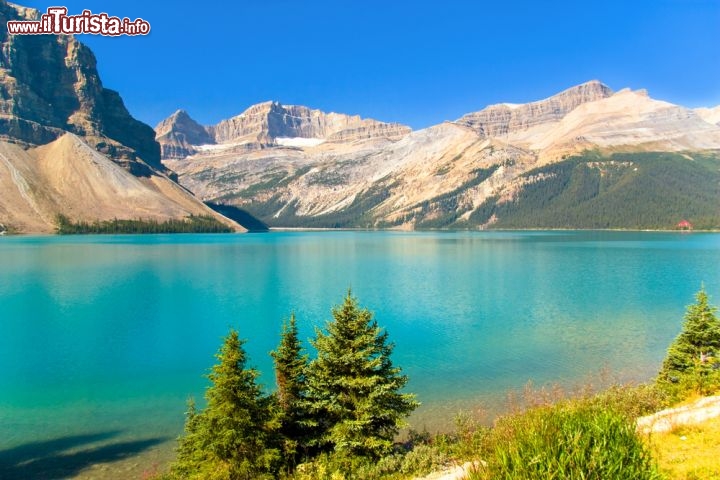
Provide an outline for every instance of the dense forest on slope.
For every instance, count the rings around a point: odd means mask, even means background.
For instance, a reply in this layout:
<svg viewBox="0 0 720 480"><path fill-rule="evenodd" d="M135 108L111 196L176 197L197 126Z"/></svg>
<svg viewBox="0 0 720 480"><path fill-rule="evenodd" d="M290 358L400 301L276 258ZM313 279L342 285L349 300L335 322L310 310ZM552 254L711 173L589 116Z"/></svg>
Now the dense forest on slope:
<svg viewBox="0 0 720 480"><path fill-rule="evenodd" d="M589 153L527 172L522 177L527 182L512 201L500 203L492 199L478 209L470 219L470 225L485 223L493 214L498 218L491 228L608 228L673 229L681 219L687 219L698 229L720 228L720 158L715 155L686 155L667 153L639 153L602 156L596 153Z"/></svg>

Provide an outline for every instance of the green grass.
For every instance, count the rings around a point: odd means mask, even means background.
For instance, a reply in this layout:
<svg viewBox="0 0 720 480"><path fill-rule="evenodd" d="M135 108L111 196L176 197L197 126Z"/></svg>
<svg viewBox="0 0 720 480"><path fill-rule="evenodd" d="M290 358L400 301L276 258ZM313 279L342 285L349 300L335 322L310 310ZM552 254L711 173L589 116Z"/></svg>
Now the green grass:
<svg viewBox="0 0 720 480"><path fill-rule="evenodd" d="M324 479L329 480L408 480L468 462L475 462L475 468L470 473L470 480L576 479L591 480L664 479L652 455L653 451L635 431L635 417L659 410L666 400L661 392L651 386L611 386L598 394L588 387L569 393L557 387L537 389L529 387L509 404L509 413L498 418L492 428L484 426L467 415L458 415L455 420L455 431L450 434L420 434L411 431L406 442L398 445L395 452L377 461L326 455L305 464L286 478L294 480Z"/></svg>
<svg viewBox="0 0 720 480"><path fill-rule="evenodd" d="M490 432L485 443L483 459L486 464L477 468L470 476L471 480L575 479L592 480L627 479L658 479L662 478L649 450L635 431L633 419L627 417L620 409L612 408L590 401L570 401L554 405L537 407L525 412L501 418Z"/></svg>
<svg viewBox="0 0 720 480"><path fill-rule="evenodd" d="M652 385L630 386L614 385L596 394L590 387L569 393L557 387L536 389L526 388L522 395L513 397L508 406L509 412L497 419L492 427L484 426L466 415L458 415L454 433L433 435L411 431L405 442L396 446L395 452L377 460L326 454L301 465L293 472L282 472L279 478L287 480L411 480L470 461L475 463L468 476L468 480L628 480L632 479L673 480L720 480L720 463L717 458L720 447L720 417L696 425L677 427L669 432L642 436L635 429L635 418L660 410L666 403L666 397ZM147 478L171 479L155 471L149 473Z"/></svg>

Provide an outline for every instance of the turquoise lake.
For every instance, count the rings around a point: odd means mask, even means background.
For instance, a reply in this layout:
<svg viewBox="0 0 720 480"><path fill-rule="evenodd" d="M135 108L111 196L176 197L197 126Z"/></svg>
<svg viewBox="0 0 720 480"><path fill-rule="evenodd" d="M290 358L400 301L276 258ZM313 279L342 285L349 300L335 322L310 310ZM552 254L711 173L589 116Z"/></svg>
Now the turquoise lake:
<svg viewBox="0 0 720 480"><path fill-rule="evenodd" d="M437 232L417 233L340 231L336 232L279 232L238 235L0 237L0 477L12 478L44 469L72 477L90 465L141 455L147 451L171 451L173 440L182 430L186 398L202 398L213 356L230 326L239 329L252 365L258 367L267 390L274 388L270 352L277 345L282 320L295 313L303 339L308 339L331 318L330 311L350 287L362 306L370 308L396 345L392 360L411 378L407 387L423 405L411 419L412 427L434 430L449 424L458 409L499 408L509 389L521 389L527 382L576 384L605 368L620 379L646 380L655 374L670 342L679 331L685 309L703 282L714 305L720 304L720 233L578 232ZM164 462L168 454L157 453L153 461Z"/></svg>

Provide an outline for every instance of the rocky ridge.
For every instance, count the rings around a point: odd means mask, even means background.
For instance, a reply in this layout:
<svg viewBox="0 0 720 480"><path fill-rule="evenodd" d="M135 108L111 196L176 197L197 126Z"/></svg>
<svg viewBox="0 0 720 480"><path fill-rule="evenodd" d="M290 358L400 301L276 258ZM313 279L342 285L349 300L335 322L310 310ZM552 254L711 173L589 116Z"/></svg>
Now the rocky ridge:
<svg viewBox="0 0 720 480"><path fill-rule="evenodd" d="M615 93L599 81L590 81L546 99L524 105L497 104L454 121L399 135L370 135L342 140L343 132L353 131L342 123L339 132L313 142L286 142L280 135L326 135L338 125L327 121L324 128L307 114L311 109L293 109L307 118L294 130L272 130L266 112L279 108L270 103L257 105L236 119L220 138L233 141L225 144L197 146L194 155L164 161L180 173L180 182L205 200L230 204L249 210L271 226L302 227L358 226L411 229L420 228L483 228L506 225L519 228L548 226L570 228L585 224L587 228L632 227L653 228L659 215L667 218L662 225L670 227L678 216L698 216L704 226L720 222L714 179L718 171L712 165L720 159L720 127L708 121L710 114L650 98L646 91L625 89ZM648 207L633 213L639 220L606 213L623 210L615 204L625 202ZM278 135L258 149L237 141L236 134L255 139ZM659 202L657 192L674 199L672 208ZM605 220L584 219L598 209L605 212ZM697 192L671 186L678 182L705 190ZM546 216L530 213L537 202L545 208ZM569 163L565 160L574 155L584 155L582 162ZM547 197L531 199L530 192ZM555 213L546 210L554 202ZM531 223L543 217L543 225ZM648 190L653 182L663 182ZM625 152L629 157L613 156ZM663 156L676 151L679 155Z"/></svg>
<svg viewBox="0 0 720 480"><path fill-rule="evenodd" d="M566 90L547 99L520 105L514 104L499 104L490 106L480 111L468 114L458 119L456 123L470 127L478 133L482 138L503 137L541 125L558 121L570 112L582 104L610 97L613 93L611 89L597 80L593 80Z"/></svg>
<svg viewBox="0 0 720 480"><path fill-rule="evenodd" d="M161 146L163 159L178 159L203 151L202 145L218 145L213 150L232 149L244 151L283 145L283 140L306 139L315 144L326 142L349 142L358 140L378 138L397 139L409 133L411 128L395 123L386 123L354 116L335 113L328 113L302 106L283 105L278 102L264 102L250 107L241 114L211 126L203 127L189 117L185 112L179 111L156 126L156 137ZM299 140L298 145L304 144Z"/></svg>

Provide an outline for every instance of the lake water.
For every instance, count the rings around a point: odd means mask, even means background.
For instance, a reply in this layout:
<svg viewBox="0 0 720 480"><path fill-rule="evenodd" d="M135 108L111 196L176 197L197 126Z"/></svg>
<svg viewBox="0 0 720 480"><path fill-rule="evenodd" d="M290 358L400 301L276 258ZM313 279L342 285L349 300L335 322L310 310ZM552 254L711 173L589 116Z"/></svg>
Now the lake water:
<svg viewBox="0 0 720 480"><path fill-rule="evenodd" d="M330 307L340 302L350 286L362 305L371 309L396 345L393 360L411 378L407 388L424 404L411 420L415 428L436 429L450 422L455 411L484 405L492 410L510 389L520 389L528 381L574 384L605 367L621 378L644 380L654 375L670 341L679 331L686 306L703 281L714 305L720 302L720 234L600 232L476 232L442 233L348 232L273 232L268 234L50 237L9 237L0 239L0 477L17 478L41 472L51 476L74 476L90 465L124 459L125 474L106 466L106 475L119 478L146 467L142 463L165 461L182 426L186 398L201 398L206 384L204 377L229 326L239 330L253 365L260 369L265 387L273 388L271 351L276 346L282 320L295 311L303 339L308 339L331 318Z"/></svg>

